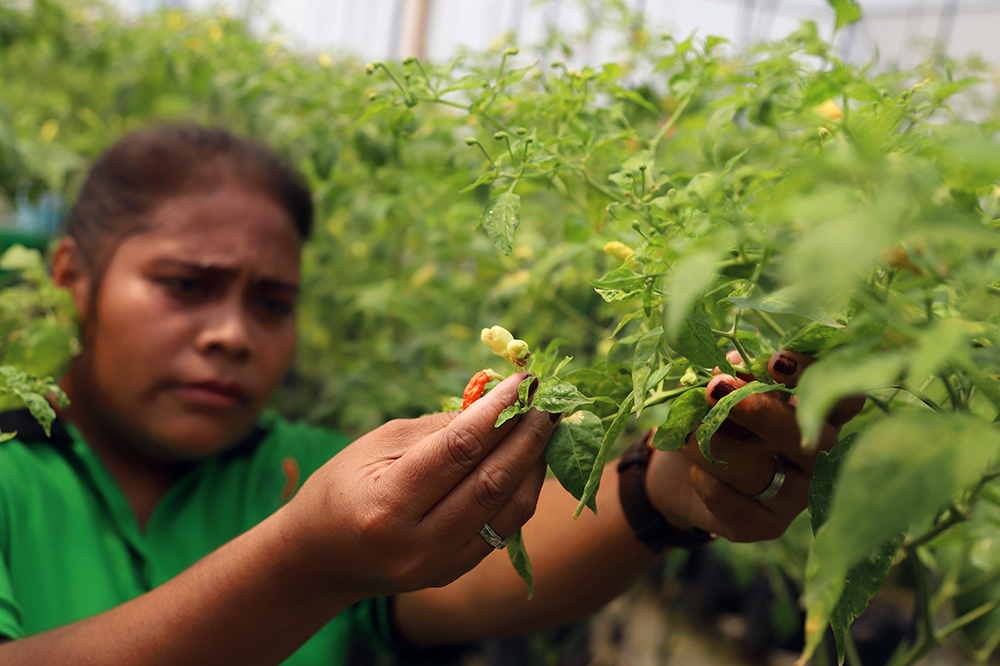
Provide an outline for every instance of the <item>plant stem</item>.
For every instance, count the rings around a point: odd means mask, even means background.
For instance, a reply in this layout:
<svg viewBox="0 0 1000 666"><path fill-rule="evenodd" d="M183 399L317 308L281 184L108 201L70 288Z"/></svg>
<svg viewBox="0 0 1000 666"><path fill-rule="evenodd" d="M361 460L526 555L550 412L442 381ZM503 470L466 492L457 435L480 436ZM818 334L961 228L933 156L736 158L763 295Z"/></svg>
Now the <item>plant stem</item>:
<svg viewBox="0 0 1000 666"><path fill-rule="evenodd" d="M996 600L991 600L968 612L957 618L938 631L938 639L942 640L961 628L966 625L976 620L990 612L1000 603Z"/></svg>
<svg viewBox="0 0 1000 666"><path fill-rule="evenodd" d="M947 373L942 373L939 377L946 389L953 406L956 411L967 411L967 406L958 394Z"/></svg>
<svg viewBox="0 0 1000 666"><path fill-rule="evenodd" d="M859 654L854 640L849 631L847 631L844 635L846 663L850 666L863 666L863 664Z"/></svg>
<svg viewBox="0 0 1000 666"><path fill-rule="evenodd" d="M915 644L903 654L898 664L894 661L893 666L907 666L914 663L929 651L935 645L935 634L929 609L930 597L929 582L927 573L915 551L908 550L906 559L917 586L920 619L919 636Z"/></svg>
<svg viewBox="0 0 1000 666"><path fill-rule="evenodd" d="M949 508L948 516L922 535L903 544L903 548L909 553L915 553L916 549L928 543L951 527L969 519L968 513L960 510L956 507L953 506Z"/></svg>
<svg viewBox="0 0 1000 666"><path fill-rule="evenodd" d="M733 344L735 349L739 352L745 366L748 370L752 364L752 360L741 343L740 342L734 332L729 332L713 329L711 333L727 339Z"/></svg>
<svg viewBox="0 0 1000 666"><path fill-rule="evenodd" d="M979 650L977 650L974 656L977 662L985 663L1000 644L1000 628L998 628L984 643Z"/></svg>
<svg viewBox="0 0 1000 666"><path fill-rule="evenodd" d="M424 101L431 102L455 108L469 112L471 109L470 105L465 105L438 97L435 97Z"/></svg>
<svg viewBox="0 0 1000 666"><path fill-rule="evenodd" d="M408 89L402 85L389 68L385 64L380 62L377 66L385 71L390 78L395 84L401 92L408 96L410 94Z"/></svg>
<svg viewBox="0 0 1000 666"><path fill-rule="evenodd" d="M785 337L787 333L784 328L778 325L777 322L767 313L759 310L754 312L781 337Z"/></svg>
<svg viewBox="0 0 1000 666"><path fill-rule="evenodd" d="M946 413L945 409L939 405L932 399L920 392L904 385L892 385L887 387L907 392L914 396L939 413Z"/></svg>
<svg viewBox="0 0 1000 666"><path fill-rule="evenodd" d="M659 129L657 133L650 142L649 149L655 154L656 149L660 141L666 134L672 128L693 98L693 91L687 94L664 125Z"/></svg>

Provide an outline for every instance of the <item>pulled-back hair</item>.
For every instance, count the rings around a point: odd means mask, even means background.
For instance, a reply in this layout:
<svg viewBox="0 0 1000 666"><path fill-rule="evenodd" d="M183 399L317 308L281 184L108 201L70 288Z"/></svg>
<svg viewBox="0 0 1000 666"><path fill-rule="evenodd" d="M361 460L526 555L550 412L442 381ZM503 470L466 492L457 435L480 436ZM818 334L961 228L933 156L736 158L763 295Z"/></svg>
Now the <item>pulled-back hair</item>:
<svg viewBox="0 0 1000 666"><path fill-rule="evenodd" d="M211 191L230 179L268 195L286 211L303 241L310 235L313 222L313 205L306 182L295 169L263 145L219 128L207 128L192 124L178 124L137 131L126 135L102 153L93 164L67 219L66 232L76 243L96 286L117 245L127 237L148 227L149 217L158 206L174 197Z"/></svg>

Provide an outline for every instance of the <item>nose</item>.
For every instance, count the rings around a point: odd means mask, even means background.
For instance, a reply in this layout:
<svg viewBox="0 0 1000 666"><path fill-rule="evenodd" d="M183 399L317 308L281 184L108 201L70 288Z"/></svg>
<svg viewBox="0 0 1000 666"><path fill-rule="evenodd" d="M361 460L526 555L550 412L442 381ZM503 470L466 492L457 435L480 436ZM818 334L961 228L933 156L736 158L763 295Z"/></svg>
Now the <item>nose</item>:
<svg viewBox="0 0 1000 666"><path fill-rule="evenodd" d="M238 360L248 358L252 349L252 336L249 325L247 312L238 299L227 300L217 303L207 310L204 323L197 336L196 347L203 353L219 352Z"/></svg>

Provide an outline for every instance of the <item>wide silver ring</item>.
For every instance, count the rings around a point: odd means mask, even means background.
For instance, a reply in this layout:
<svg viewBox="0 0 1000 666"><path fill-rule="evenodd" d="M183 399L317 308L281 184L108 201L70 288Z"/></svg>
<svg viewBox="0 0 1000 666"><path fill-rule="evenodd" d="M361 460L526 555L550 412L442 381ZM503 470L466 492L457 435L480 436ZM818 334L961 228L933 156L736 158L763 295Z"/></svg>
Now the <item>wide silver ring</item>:
<svg viewBox="0 0 1000 666"><path fill-rule="evenodd" d="M786 480L785 464L780 457L773 453L772 454L775 464L774 474L769 484L764 490L757 494L750 496L750 498L759 502L765 501L774 498L780 491Z"/></svg>
<svg viewBox="0 0 1000 666"><path fill-rule="evenodd" d="M499 536L487 523L479 531L479 533L486 542L495 549L500 550L506 548L508 540Z"/></svg>

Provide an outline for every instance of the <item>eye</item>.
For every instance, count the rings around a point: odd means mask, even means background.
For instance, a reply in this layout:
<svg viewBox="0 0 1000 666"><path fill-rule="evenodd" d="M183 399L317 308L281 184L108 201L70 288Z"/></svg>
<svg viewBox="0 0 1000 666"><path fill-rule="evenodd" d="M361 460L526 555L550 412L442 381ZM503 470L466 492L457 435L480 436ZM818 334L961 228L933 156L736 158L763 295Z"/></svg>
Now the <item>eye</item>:
<svg viewBox="0 0 1000 666"><path fill-rule="evenodd" d="M209 295L212 286L202 279L192 277L180 276L172 276L158 279L159 284L161 284L172 297L182 300L190 300L200 298Z"/></svg>
<svg viewBox="0 0 1000 666"><path fill-rule="evenodd" d="M295 295L286 293L284 291L265 288L253 295L251 301L253 305L263 317L273 321L279 321L287 319L294 315L296 308L297 300Z"/></svg>
<svg viewBox="0 0 1000 666"><path fill-rule="evenodd" d="M280 299L262 298L261 306L269 313L275 316L282 317L290 316L294 311L294 303Z"/></svg>

